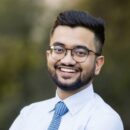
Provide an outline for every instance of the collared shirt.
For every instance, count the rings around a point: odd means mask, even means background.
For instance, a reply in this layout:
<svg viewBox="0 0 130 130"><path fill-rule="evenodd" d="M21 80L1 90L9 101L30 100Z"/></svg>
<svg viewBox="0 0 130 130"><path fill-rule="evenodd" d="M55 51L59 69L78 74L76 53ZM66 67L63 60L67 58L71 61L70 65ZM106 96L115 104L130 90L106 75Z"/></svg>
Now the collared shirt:
<svg viewBox="0 0 130 130"><path fill-rule="evenodd" d="M94 93L92 84L90 84L87 88L69 97L62 101L65 103L69 110L62 118L59 128L59 130L123 130L123 125L121 120L119 116L109 105L105 103L101 97L98 94ZM32 104L22 109L21 113L20 114L16 119L9 130L47 130L48 127L52 119L54 113L54 109L57 102L61 101L57 94L56 97L55 97L51 99L35 103Z"/></svg>

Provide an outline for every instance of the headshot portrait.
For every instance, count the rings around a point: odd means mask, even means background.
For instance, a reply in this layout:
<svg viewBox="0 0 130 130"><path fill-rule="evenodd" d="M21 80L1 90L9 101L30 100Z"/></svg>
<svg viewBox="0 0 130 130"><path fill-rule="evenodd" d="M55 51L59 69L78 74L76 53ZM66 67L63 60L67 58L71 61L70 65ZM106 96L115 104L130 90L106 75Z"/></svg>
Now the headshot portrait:
<svg viewBox="0 0 130 130"><path fill-rule="evenodd" d="M91 14L85 10L66 10L60 12L56 17L50 30L50 36L48 40L47 46L48 46L45 52L45 56L46 66L50 79L54 84L50 90L55 89L54 97L50 97L42 101L38 101L26 106L22 108L19 114L13 122L9 129L10 130L124 130L123 123L119 113L112 106L107 103L102 96L95 91L96 83L94 85L93 83L100 74L102 75L101 71L107 60L103 52L105 52L104 47L106 43L105 38L106 27L105 26L105 19L100 18L95 16Z"/></svg>

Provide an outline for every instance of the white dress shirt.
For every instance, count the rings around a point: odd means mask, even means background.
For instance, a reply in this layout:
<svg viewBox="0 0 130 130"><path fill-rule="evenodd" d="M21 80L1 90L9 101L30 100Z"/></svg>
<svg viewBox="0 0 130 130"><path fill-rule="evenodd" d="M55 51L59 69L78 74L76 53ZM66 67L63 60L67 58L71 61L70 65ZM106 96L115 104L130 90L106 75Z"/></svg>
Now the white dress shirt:
<svg viewBox="0 0 130 130"><path fill-rule="evenodd" d="M62 101L65 103L69 110L62 118L59 128L59 130L124 130L123 125L121 120L119 116L109 105L105 103L101 97L95 93L94 93L92 84L85 89L69 97ZM62 100L60 99L57 94L54 98L36 103L34 103L22 109L22 110L20 114L16 119L9 130L47 130L48 127L53 117L55 104L60 101Z"/></svg>

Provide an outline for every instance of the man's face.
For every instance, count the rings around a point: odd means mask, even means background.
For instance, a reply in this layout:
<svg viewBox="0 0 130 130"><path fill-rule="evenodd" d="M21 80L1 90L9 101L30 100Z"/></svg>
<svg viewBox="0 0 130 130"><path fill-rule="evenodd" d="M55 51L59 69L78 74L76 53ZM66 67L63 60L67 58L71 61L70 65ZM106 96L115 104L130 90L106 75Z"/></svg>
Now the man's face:
<svg viewBox="0 0 130 130"><path fill-rule="evenodd" d="M53 80L60 89L67 91L77 90L81 88L85 85L92 81L93 77L99 73L104 60L102 55L100 59L96 57L95 54L90 52L86 60L85 61L80 63L76 61L72 58L71 52L72 51L68 50L66 54L62 59L58 60L55 59L52 55L51 50L47 51L47 63L49 72ZM55 30L53 34L50 39L50 46L54 45L58 43L59 45L59 43L64 47L68 49L73 49L74 48L78 46L82 46L94 51L95 52L96 52L94 37L95 37L93 32L88 29L81 27L69 28L71 27L65 26L58 26Z"/></svg>

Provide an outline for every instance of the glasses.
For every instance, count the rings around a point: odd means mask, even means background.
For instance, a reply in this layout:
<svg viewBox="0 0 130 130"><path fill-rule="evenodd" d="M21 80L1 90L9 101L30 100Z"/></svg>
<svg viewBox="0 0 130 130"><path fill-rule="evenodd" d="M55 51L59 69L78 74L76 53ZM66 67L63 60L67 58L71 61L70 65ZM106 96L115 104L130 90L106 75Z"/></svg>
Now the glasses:
<svg viewBox="0 0 130 130"><path fill-rule="evenodd" d="M98 56L102 55L100 54L88 49L87 47L81 46L77 46L71 49L68 49L63 46L59 45L52 45L54 46L50 46L51 54L54 59L59 60L63 59L67 54L67 51L70 50L71 51L71 55L73 59L77 62L82 63L80 62L85 62L85 61L87 58L90 52L91 52L96 55Z"/></svg>

